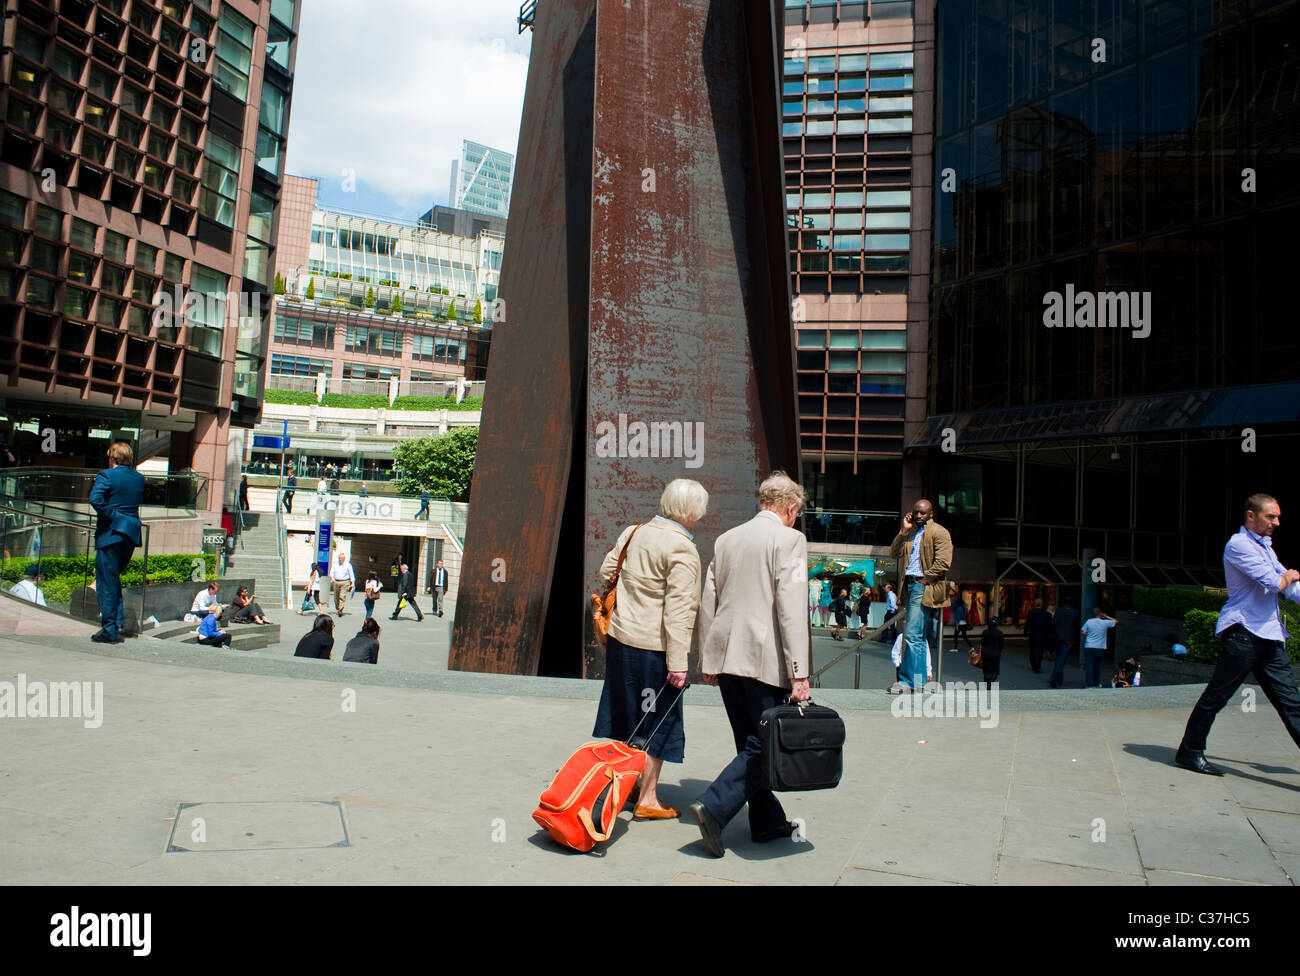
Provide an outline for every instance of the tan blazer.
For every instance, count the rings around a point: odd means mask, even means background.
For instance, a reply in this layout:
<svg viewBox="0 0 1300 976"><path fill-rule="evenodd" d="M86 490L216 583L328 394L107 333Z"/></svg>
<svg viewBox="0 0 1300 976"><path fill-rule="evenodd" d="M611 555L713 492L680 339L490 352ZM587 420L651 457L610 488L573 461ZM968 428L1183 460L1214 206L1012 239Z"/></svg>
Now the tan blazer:
<svg viewBox="0 0 1300 976"><path fill-rule="evenodd" d="M940 608L949 605L946 580L953 554L953 547L950 534L931 519L925 526L921 541L919 558L925 583L922 605L928 608ZM890 554L891 558L905 560L902 572L906 573L906 561L910 559L912 542L917 528L906 531L899 531L891 545ZM906 593L899 592L900 606L906 606Z"/></svg>
<svg viewBox="0 0 1300 976"><path fill-rule="evenodd" d="M610 634L627 646L666 653L666 663L669 671L686 672L699 603L700 563L697 547L682 526L670 520L655 518L641 526L630 543L617 586L616 605L610 621ZM612 577L618 558L634 527L630 526L622 532L602 563L600 575L606 582Z"/></svg>
<svg viewBox="0 0 1300 976"><path fill-rule="evenodd" d="M810 671L810 637L807 607L807 544L803 533L783 525L773 513L762 511L751 520L722 534L715 543L714 558L707 571L700 607L701 669L704 673L750 677L779 688L791 688L792 678L807 679Z"/></svg>

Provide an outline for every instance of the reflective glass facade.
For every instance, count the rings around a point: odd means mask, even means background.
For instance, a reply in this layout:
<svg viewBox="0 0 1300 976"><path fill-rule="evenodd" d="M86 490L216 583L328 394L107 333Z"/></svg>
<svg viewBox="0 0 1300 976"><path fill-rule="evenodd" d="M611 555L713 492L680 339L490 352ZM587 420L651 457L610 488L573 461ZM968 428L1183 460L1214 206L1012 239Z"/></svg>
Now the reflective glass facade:
<svg viewBox="0 0 1300 976"><path fill-rule="evenodd" d="M463 144L461 158L453 163L451 195L450 205L455 208L507 218L508 214L515 159L510 153L466 140Z"/></svg>
<svg viewBox="0 0 1300 976"><path fill-rule="evenodd" d="M1091 547L1111 566L1111 583L1220 583L1222 539L1239 524L1241 501L1254 490L1285 495L1300 447L1294 406L1300 399L1300 332L1294 328L1291 237L1300 214L1300 3L1263 0L1160 0L1095 4L1062 0L946 0L938 5L932 268L926 420L909 448L931 466L928 485L959 545L995 548L999 577L1078 582L1081 551ZM955 446L939 448L945 430L955 434Z"/></svg>

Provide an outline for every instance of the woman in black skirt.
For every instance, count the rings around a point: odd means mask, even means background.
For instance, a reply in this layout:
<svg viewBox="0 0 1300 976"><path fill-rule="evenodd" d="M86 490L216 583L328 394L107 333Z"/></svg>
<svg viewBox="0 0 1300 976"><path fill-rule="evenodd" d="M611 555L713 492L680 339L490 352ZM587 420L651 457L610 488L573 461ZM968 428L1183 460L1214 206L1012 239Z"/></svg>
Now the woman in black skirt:
<svg viewBox="0 0 1300 976"><path fill-rule="evenodd" d="M656 791L663 760L680 763L684 758L683 705L678 702L686 683L687 662L700 599L700 561L691 531L707 509L708 494L700 483L688 479L676 479L665 488L660 501L660 514L645 524L625 528L601 565L601 576L607 583L614 577L621 553L626 553L617 579L616 602L608 632L604 684L593 736L627 741L637 731L633 745L648 752L634 815L637 820L676 818L678 810L662 805Z"/></svg>

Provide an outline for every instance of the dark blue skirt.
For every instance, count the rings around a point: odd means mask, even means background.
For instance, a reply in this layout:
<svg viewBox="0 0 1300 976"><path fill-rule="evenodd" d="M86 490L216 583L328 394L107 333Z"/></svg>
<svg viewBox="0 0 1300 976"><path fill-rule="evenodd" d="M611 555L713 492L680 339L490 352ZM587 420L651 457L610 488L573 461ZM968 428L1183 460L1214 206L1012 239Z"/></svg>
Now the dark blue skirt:
<svg viewBox="0 0 1300 976"><path fill-rule="evenodd" d="M650 740L644 747L650 756L679 764L684 758L684 703L677 703L682 691L667 684L666 653L625 646L611 634L607 638L606 657L606 672L593 736L627 741L640 722L637 738Z"/></svg>

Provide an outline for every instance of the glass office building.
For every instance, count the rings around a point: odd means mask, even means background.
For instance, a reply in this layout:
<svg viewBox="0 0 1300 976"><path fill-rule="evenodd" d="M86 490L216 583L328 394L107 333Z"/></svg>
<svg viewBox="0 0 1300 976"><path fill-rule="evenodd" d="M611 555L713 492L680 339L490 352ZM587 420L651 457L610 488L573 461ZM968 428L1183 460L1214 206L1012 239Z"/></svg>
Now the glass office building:
<svg viewBox="0 0 1300 976"><path fill-rule="evenodd" d="M449 199L450 207L486 214L504 219L508 217L515 156L465 139L460 158L453 161Z"/></svg>
<svg viewBox="0 0 1300 976"><path fill-rule="evenodd" d="M908 344L924 343L929 255L927 213L914 207L913 173L929 170L930 114L914 115L915 104L930 102L930 23L927 3L786 1L782 131L785 153L786 203L797 350L798 413L804 481L816 506L830 510L897 511L904 481L903 451L908 410ZM864 544L882 541L850 528L839 541ZM921 417L922 389L912 390L913 414Z"/></svg>
<svg viewBox="0 0 1300 976"><path fill-rule="evenodd" d="M1099 4L1061 0L946 0L938 5L932 263L926 419L908 443L958 545L986 549L995 559L997 579L1077 584L1079 554L1090 549L1107 562L1110 583L1221 583L1221 550L1248 493L1267 490L1284 501L1300 464L1300 330L1295 329L1292 234L1300 215L1300 2L1161 0Z"/></svg>
<svg viewBox="0 0 1300 976"><path fill-rule="evenodd" d="M20 463L45 461L26 435L35 419L69 433L63 444L96 444L96 450L59 455L59 464L99 465L103 430L133 431L138 453L166 458L172 470L197 470L213 480L212 502L220 499L232 429L257 423L269 331L272 256L293 77L299 9L295 0L65 0L61 3L3 0L3 45L0 49L0 366L8 377L3 435L18 449ZM203 296L202 302L175 304L180 294Z"/></svg>

